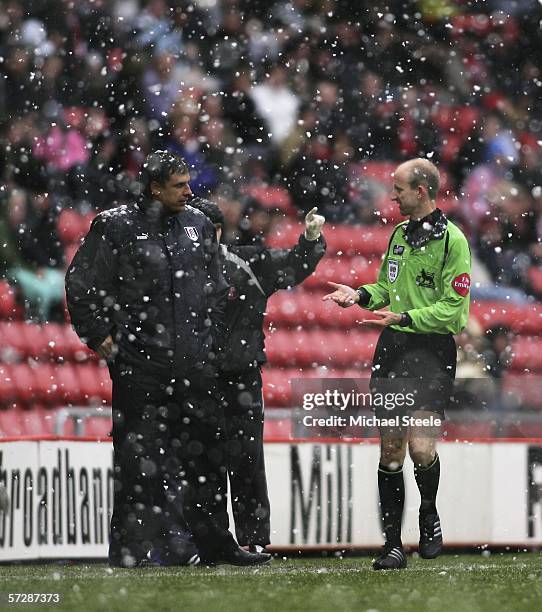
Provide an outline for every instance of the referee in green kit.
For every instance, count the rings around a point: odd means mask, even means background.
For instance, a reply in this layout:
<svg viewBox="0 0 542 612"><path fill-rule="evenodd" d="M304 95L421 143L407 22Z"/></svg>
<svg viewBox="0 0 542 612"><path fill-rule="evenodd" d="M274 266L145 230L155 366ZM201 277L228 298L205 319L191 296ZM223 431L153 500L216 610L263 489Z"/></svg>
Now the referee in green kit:
<svg viewBox="0 0 542 612"><path fill-rule="evenodd" d="M377 313L379 320L363 320L360 324L383 329L374 353L370 390L385 392L391 390L412 393L408 416L436 421L443 418L450 400L456 368L456 346L453 336L464 328L468 320L471 259L468 243L462 231L437 208L435 200L439 191L440 179L438 169L429 160L419 158L402 163L395 171L392 198L399 206L401 214L409 219L394 227L376 283L362 286L356 290L346 285L330 283L336 290L323 298L346 308L355 304ZM401 540L401 529L404 501L403 465L408 447L421 497L419 518L420 532L419 552L422 558L433 559L442 551L442 532L436 502L440 473L440 462L435 448L439 427L418 427L412 425L405 427L380 427L381 446L378 482L385 545L382 553L373 563L374 569L403 569L407 563ZM376 417L389 419L391 415L387 410L377 409Z"/></svg>

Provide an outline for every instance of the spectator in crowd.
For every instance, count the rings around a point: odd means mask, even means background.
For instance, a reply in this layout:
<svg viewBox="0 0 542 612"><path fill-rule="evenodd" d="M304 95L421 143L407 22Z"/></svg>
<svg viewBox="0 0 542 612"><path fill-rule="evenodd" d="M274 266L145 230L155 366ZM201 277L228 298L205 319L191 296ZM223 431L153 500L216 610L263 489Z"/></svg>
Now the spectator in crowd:
<svg viewBox="0 0 542 612"><path fill-rule="evenodd" d="M498 393L498 386L489 370L489 365L485 360L488 354L489 344L488 340L484 335L484 331L479 321L471 315L466 327L459 335L457 339L458 352L457 357L456 378L451 408L455 410L469 410L490 409L494 408Z"/></svg>
<svg viewBox="0 0 542 612"><path fill-rule="evenodd" d="M25 306L25 317L41 322L52 320L59 321L64 319L63 306L63 253L56 232L56 214L49 194L31 192L14 188L0 206L0 273L16 288L18 297Z"/></svg>
<svg viewBox="0 0 542 612"><path fill-rule="evenodd" d="M147 108L148 117L154 119L161 123L165 121L169 114L174 104L182 90L182 82L178 70L178 66L174 55L166 51L156 53L153 57L152 62L144 73L143 78L143 84Z"/></svg>
<svg viewBox="0 0 542 612"><path fill-rule="evenodd" d="M251 80L249 67L242 64L234 74L223 95L224 115L230 121L235 134L240 140L239 144L250 151L264 152L268 141L268 136L263 119L258 112L251 96Z"/></svg>
<svg viewBox="0 0 542 612"><path fill-rule="evenodd" d="M316 204L329 221L353 223L357 218L356 212L349 200L349 188L350 178L349 167L355 153L348 137L345 133L333 140L321 135L313 138L307 142L291 166L291 191L295 202L302 212L309 212L311 204Z"/></svg>
<svg viewBox="0 0 542 612"><path fill-rule="evenodd" d="M497 325L491 327L486 331L487 345L482 352L483 359L487 365L487 370L492 377L496 379L501 379L510 366L512 359L512 355L511 342L513 338L511 330L506 325Z"/></svg>
<svg viewBox="0 0 542 612"><path fill-rule="evenodd" d="M278 146L290 133L297 119L299 106L299 99L287 84L287 73L284 67L280 65L271 66L268 76L261 82L252 88L251 95L258 112L264 119L272 143Z"/></svg>

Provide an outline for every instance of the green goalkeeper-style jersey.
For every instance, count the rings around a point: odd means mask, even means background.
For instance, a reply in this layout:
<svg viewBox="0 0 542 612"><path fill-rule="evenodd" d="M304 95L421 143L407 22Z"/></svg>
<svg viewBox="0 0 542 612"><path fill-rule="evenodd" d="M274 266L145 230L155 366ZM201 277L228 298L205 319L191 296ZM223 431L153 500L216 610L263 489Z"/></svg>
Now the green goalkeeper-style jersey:
<svg viewBox="0 0 542 612"><path fill-rule="evenodd" d="M424 246L413 248L406 242L403 231L408 222L399 223L394 229L376 283L362 286L370 295L370 302L362 307L371 310L376 310L387 306L389 310L395 313L407 312L411 317L412 325L404 327L392 325L392 329L413 333L426 333L457 334L465 327L469 315L471 259L469 245L463 233L455 224L447 220L446 232L441 238L429 240Z"/></svg>

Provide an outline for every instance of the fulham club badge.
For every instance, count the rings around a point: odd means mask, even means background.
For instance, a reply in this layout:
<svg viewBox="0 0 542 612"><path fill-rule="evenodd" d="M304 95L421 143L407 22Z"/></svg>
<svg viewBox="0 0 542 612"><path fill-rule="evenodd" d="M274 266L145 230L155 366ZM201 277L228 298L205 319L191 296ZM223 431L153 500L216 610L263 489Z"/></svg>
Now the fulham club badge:
<svg viewBox="0 0 542 612"><path fill-rule="evenodd" d="M399 270L399 265L397 260L392 259L388 259L388 276L390 283L394 283L397 278Z"/></svg>
<svg viewBox="0 0 542 612"><path fill-rule="evenodd" d="M197 241L199 236L196 228L191 226L187 226L189 227L184 227L186 233L189 239L193 241Z"/></svg>

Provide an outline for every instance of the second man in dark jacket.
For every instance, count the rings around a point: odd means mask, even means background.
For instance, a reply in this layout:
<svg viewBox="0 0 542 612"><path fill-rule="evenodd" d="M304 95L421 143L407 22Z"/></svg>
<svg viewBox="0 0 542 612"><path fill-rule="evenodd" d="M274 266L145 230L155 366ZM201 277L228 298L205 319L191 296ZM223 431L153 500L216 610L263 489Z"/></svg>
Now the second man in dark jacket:
<svg viewBox="0 0 542 612"><path fill-rule="evenodd" d="M229 480L231 487L231 498L237 538L240 545L254 552L259 551L270 543L270 510L264 461L263 440L264 411L262 388L261 366L266 362L265 348L264 319L268 299L278 290L292 287L302 282L313 273L324 254L326 246L321 230L325 220L314 208L305 217L305 232L299 236L298 243L289 249L275 249L260 245L235 246L221 245L220 252L223 274L230 286L225 313L225 321L229 331L220 360L219 385L225 399L226 432ZM217 205L201 198L192 199L190 204L205 213L214 224L219 240L224 220L224 216Z"/></svg>

